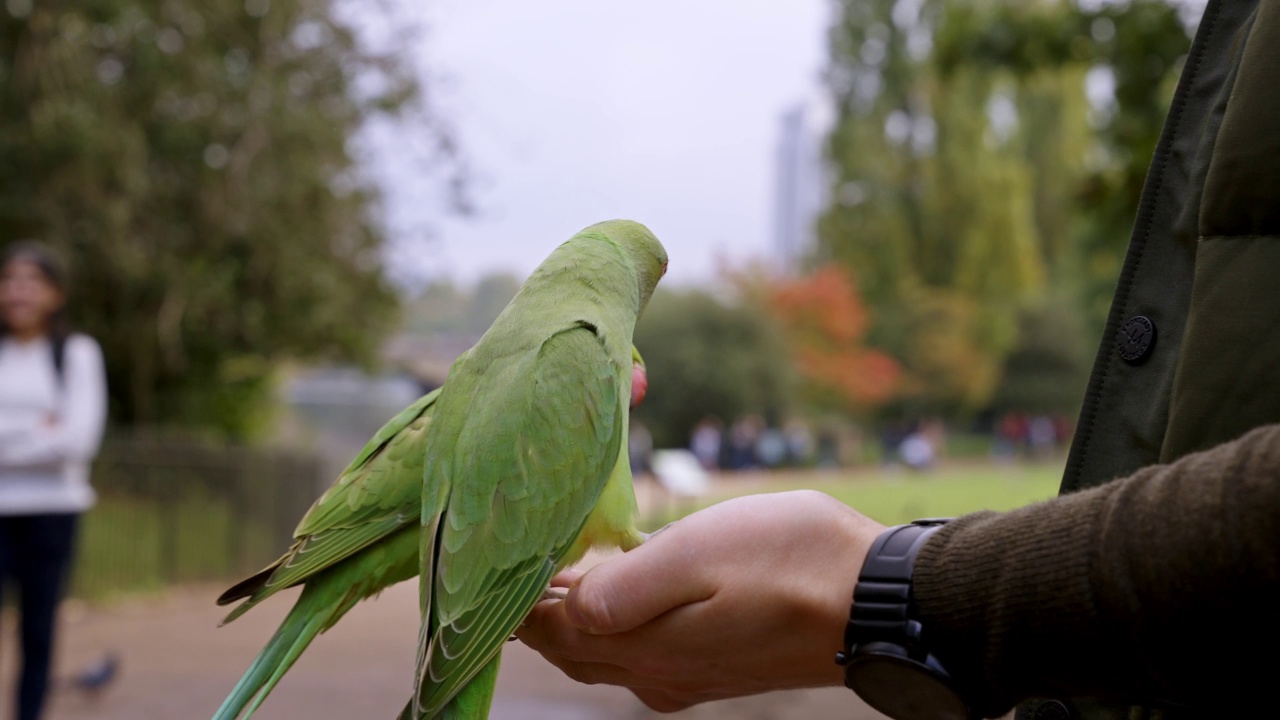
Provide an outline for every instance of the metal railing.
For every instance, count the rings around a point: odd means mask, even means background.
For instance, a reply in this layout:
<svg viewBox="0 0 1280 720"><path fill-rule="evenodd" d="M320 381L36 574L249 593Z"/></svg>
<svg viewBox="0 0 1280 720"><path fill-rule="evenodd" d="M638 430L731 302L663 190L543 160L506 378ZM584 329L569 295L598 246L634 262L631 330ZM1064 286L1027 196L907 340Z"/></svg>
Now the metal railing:
<svg viewBox="0 0 1280 720"><path fill-rule="evenodd" d="M187 439L148 437L113 437L106 440L93 468L92 483L99 497L96 506L83 516L79 531L78 554L69 591L77 597L94 598L156 589L175 583L227 580L258 570L288 548L295 526L319 493L321 464L318 458L289 450L214 444Z"/></svg>

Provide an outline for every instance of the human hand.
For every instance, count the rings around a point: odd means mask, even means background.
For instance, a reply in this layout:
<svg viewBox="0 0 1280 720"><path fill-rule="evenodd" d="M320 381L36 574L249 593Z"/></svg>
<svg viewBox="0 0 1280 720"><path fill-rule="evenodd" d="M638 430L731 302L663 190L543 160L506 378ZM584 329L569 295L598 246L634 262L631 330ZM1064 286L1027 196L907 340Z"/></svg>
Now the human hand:
<svg viewBox="0 0 1280 720"><path fill-rule="evenodd" d="M703 702L775 690L841 684L843 675L833 658L841 647L856 578L871 544L884 527L826 495L812 490L737 498L697 512L665 528L638 548L600 564L585 574L568 570L551 584L570 588L566 600L538 603L516 635L573 679L590 684L603 683L627 687L650 708L668 713Z"/></svg>

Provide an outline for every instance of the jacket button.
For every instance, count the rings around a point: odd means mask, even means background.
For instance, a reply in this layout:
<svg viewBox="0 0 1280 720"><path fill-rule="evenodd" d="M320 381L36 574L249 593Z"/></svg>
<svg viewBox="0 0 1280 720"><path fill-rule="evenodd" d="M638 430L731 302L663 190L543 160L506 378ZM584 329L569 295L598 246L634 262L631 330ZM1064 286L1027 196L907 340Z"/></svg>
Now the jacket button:
<svg viewBox="0 0 1280 720"><path fill-rule="evenodd" d="M1047 700L1038 705L1033 716L1034 720L1071 720L1074 716L1068 706L1061 702L1056 700Z"/></svg>
<svg viewBox="0 0 1280 720"><path fill-rule="evenodd" d="M1136 315L1124 322L1116 336L1116 342L1119 353L1123 360L1131 364L1136 365L1144 361L1151 352L1156 340L1156 326L1147 316Z"/></svg>

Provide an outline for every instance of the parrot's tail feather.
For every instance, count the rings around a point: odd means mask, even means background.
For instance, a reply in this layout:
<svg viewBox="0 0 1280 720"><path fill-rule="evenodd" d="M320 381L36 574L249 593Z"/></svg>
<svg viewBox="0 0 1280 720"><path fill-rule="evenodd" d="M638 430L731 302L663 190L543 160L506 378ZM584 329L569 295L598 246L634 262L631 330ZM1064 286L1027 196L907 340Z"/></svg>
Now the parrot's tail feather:
<svg viewBox="0 0 1280 720"><path fill-rule="evenodd" d="M433 716L419 715L414 712L415 701L411 698L396 720L487 720L492 702L501 656L494 656L466 686L438 712Z"/></svg>
<svg viewBox="0 0 1280 720"><path fill-rule="evenodd" d="M495 688L501 655L494 656L484 667L432 720L486 720L489 714Z"/></svg>
<svg viewBox="0 0 1280 720"><path fill-rule="evenodd" d="M218 597L216 604L220 606L227 605L237 600L250 597L263 587L278 567L278 562L249 577L237 583Z"/></svg>
<svg viewBox="0 0 1280 720"><path fill-rule="evenodd" d="M326 597L324 592L312 592L313 588L308 587L278 629L215 714L212 720L236 720L247 705L252 703L244 717L250 718L274 687L316 636L338 619L352 605L343 598ZM248 608L241 606L237 612ZM233 611L231 619L238 613Z"/></svg>
<svg viewBox="0 0 1280 720"><path fill-rule="evenodd" d="M249 600L236 607L225 617L219 622L219 627L222 627L237 619L257 604L256 602Z"/></svg>

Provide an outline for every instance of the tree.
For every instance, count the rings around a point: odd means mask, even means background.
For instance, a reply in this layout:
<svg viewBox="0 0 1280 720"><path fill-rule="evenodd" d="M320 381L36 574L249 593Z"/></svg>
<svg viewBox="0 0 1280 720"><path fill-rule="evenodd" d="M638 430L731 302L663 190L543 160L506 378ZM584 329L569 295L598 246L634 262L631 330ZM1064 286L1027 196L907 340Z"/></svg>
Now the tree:
<svg viewBox="0 0 1280 720"><path fill-rule="evenodd" d="M790 406L794 380L789 354L780 330L767 315L747 303L727 305L704 292L659 290L652 298L636 328L634 341L646 361L649 389L645 400L633 415L650 430L656 447L686 447L694 424L706 416L715 416L727 425L742 415L758 413L776 424Z"/></svg>
<svg viewBox="0 0 1280 720"><path fill-rule="evenodd" d="M842 0L831 34L828 82L836 108L836 122L827 141L834 200L818 223L819 256L856 271L873 319L868 341L900 360L906 374L903 397L917 411L965 415L990 405L1010 352L1019 346L1020 315L1051 297L1064 305L1060 315L1088 317L1101 325L1176 71L1190 40L1174 6L1157 0L1085 6L1064 0L942 2L938 0ZM1086 98L1086 77L1095 89L1114 79L1114 98Z"/></svg>
<svg viewBox="0 0 1280 720"><path fill-rule="evenodd" d="M1070 80L1075 87L1063 86L1057 96L1079 108L1084 85L1078 81L1087 71L1115 88L1103 107L1088 110L1092 131L1089 145L1080 148L1078 141L1052 163L1038 162L1038 183L1052 194L1040 193L1041 209L1054 197L1063 209L1058 216L1072 218L1079 231L1073 234L1074 256L1063 256L1090 319L1100 326L1105 320L1148 169L1191 37L1175 3L1162 0L1143 0L1087 6L1061 0L1053 2L965 3L948 6L948 19L935 38L935 67L944 78L958 71L1005 72L1024 87L1055 77ZM1081 117L1080 111L1066 108L1056 118ZM1028 145L1027 152L1032 157L1047 144Z"/></svg>
<svg viewBox="0 0 1280 720"><path fill-rule="evenodd" d="M1083 326L1081 313L1072 312L1070 303L1048 300L1025 309L1020 318L1018 343L1005 359L999 383L992 404L994 410L1071 415L1079 410L1092 356L1092 339Z"/></svg>
<svg viewBox="0 0 1280 720"><path fill-rule="evenodd" d="M836 199L818 223L822 256L857 272L873 319L868 343L883 348L902 363L906 376L903 396L923 411L956 413L977 410L989 399L1002 357L1015 341L1017 303L1040 287L1045 274L1028 167L1018 150L1016 124L993 122L994 107L1012 103L999 75L959 71L943 83L929 62L935 28L946 19L942 3L932 0L911 4L888 0L848 1L831 34L832 58L828 81L836 101L837 119L828 143Z"/></svg>
<svg viewBox="0 0 1280 720"><path fill-rule="evenodd" d="M0 231L7 237L40 237L65 250L75 269L73 317L105 347L114 418L123 423L196 425L240 435L252 434L278 361L289 358L372 361L381 336L395 323L396 297L381 268L382 232L375 219L377 192L361 177L351 145L368 116L402 112L422 96L416 79L391 56L364 49L328 0L94 0L78 3L13 1L0 19L0 164L8 180L0 190ZM437 128L422 129L446 142Z"/></svg>
<svg viewBox="0 0 1280 720"><path fill-rule="evenodd" d="M767 301L764 305L781 327L797 369L804 380L804 397L810 406L856 413L863 412L882 404L896 394L901 377L901 368L897 362L885 354L864 345L870 317L849 274L837 265L827 265L806 276L772 282L767 289Z"/></svg>

